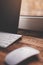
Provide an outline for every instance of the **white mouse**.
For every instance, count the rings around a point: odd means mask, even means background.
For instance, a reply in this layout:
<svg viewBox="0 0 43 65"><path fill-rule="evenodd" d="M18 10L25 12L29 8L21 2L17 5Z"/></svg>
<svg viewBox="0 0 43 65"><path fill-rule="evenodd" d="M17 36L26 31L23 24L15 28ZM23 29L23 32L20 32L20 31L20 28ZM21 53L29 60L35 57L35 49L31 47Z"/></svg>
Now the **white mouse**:
<svg viewBox="0 0 43 65"><path fill-rule="evenodd" d="M24 60L25 60L30 57L40 53L39 50L34 49L34 48L29 47L25 46L27 47L22 47L15 50L9 53L5 58L5 62L9 65L16 65Z"/></svg>

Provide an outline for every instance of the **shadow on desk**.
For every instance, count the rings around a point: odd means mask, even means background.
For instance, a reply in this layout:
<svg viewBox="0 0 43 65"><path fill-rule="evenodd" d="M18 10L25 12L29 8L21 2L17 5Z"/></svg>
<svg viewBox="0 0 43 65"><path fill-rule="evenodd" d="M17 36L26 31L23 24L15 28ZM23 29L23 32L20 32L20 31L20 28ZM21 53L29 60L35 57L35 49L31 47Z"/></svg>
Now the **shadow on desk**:
<svg viewBox="0 0 43 65"><path fill-rule="evenodd" d="M29 58L18 64L16 65L27 65L32 62L35 62L39 60L37 55L33 56Z"/></svg>

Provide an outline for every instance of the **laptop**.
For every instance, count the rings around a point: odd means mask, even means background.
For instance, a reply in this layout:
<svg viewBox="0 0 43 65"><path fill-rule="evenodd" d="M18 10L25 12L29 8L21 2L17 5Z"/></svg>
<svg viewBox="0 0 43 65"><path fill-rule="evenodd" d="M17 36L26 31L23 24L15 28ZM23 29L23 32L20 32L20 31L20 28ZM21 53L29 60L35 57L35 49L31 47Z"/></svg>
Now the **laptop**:
<svg viewBox="0 0 43 65"><path fill-rule="evenodd" d="M16 34L18 29L19 17L20 12L21 0L1 0L0 5L0 46L3 47L7 47L12 43L18 39L21 38L21 35L18 35ZM16 38L16 39L15 40L15 38ZM7 46L7 44L8 44L8 45Z"/></svg>

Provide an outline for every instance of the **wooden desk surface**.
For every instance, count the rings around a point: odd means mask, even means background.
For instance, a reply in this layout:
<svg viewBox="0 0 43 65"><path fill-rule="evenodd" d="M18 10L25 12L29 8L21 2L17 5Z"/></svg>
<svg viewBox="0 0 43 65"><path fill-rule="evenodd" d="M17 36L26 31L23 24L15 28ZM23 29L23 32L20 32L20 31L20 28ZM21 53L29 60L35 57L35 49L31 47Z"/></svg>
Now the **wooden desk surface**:
<svg viewBox="0 0 43 65"><path fill-rule="evenodd" d="M29 60L29 58L23 62L18 65L43 65L43 38L39 38L28 36L23 36L22 39L13 44L7 48L5 49L0 48L0 65L6 65L4 62L5 56L10 52L13 50L23 46L29 46L37 49L40 50L40 53L37 58L34 57Z"/></svg>

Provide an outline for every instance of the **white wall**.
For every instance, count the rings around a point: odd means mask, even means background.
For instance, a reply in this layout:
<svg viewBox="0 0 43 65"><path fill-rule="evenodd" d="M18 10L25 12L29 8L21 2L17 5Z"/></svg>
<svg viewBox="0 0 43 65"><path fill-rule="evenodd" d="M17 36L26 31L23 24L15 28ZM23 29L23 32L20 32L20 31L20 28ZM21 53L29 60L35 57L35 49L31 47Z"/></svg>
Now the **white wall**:
<svg viewBox="0 0 43 65"><path fill-rule="evenodd" d="M39 31L43 31L43 17L41 18L36 18L32 17L34 18L30 17L32 18L28 17L20 16L19 24L19 28L22 29L33 30L37 31L35 30Z"/></svg>

